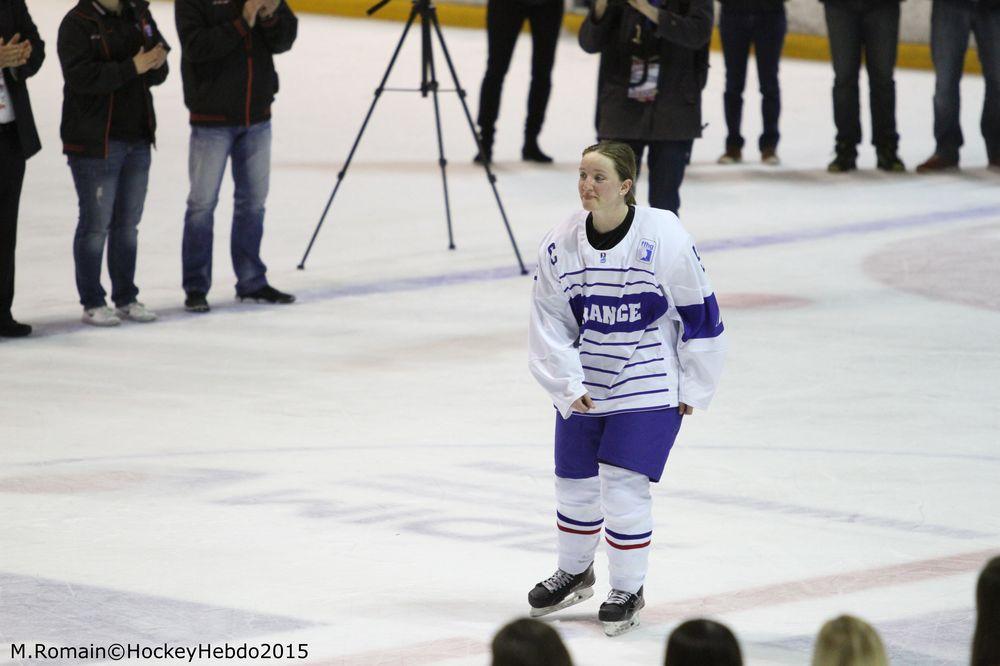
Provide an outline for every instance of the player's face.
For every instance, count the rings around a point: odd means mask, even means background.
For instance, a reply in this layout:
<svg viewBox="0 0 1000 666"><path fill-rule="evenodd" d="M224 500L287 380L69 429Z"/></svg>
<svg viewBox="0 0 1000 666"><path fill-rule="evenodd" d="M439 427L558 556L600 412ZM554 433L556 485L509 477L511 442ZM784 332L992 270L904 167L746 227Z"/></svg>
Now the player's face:
<svg viewBox="0 0 1000 666"><path fill-rule="evenodd" d="M591 152L583 156L579 169L578 190L582 206L588 212L621 206L627 193L631 187L631 180L623 181L619 179L613 163L611 159L597 152Z"/></svg>

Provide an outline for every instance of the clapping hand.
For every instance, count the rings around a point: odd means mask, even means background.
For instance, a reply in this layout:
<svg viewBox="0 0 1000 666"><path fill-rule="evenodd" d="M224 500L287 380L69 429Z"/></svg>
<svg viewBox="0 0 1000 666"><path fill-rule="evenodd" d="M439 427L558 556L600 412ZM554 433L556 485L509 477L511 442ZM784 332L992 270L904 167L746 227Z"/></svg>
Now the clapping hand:
<svg viewBox="0 0 1000 666"><path fill-rule="evenodd" d="M243 7L243 18L250 27L253 28L256 22L257 16L265 6L267 0L247 0Z"/></svg>
<svg viewBox="0 0 1000 666"><path fill-rule="evenodd" d="M280 5L282 0L263 0L263 6L261 12L261 16L264 18L270 18L277 10Z"/></svg>
<svg viewBox="0 0 1000 666"><path fill-rule="evenodd" d="M30 41L21 41L20 33L16 34L7 43L0 37L0 68L15 67L19 67L26 64L31 55L33 49Z"/></svg>
<svg viewBox="0 0 1000 666"><path fill-rule="evenodd" d="M166 62L167 52L163 44L161 42L148 51L142 46L139 52L134 56L133 60L137 73L141 75L151 70L159 69Z"/></svg>

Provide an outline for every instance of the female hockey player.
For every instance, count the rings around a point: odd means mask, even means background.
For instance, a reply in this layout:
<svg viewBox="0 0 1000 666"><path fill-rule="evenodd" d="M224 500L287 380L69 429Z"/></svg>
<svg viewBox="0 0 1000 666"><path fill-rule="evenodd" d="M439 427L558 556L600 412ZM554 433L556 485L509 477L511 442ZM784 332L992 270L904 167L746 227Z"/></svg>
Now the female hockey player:
<svg viewBox="0 0 1000 666"><path fill-rule="evenodd" d="M555 461L559 570L528 593L532 616L540 616L580 602L593 595L593 562L602 527L608 544L611 592L598 614L608 636L620 635L638 624L637 612L644 606L643 589L652 534L650 483L659 481L683 415L708 407L721 372L726 344L716 299L691 237L671 212L635 205L635 157L629 145L605 141L583 151L578 187L583 209L552 230L541 243L533 293L530 332L530 369L556 406Z"/></svg>

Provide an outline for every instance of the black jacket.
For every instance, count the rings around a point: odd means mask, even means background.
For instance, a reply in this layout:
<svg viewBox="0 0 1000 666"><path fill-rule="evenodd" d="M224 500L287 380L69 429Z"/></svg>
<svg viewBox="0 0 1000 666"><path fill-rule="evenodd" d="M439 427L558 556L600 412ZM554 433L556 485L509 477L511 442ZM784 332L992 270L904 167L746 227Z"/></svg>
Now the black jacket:
<svg viewBox="0 0 1000 666"><path fill-rule="evenodd" d="M779 11L783 9L784 5L787 0L719 0L724 9L729 11L750 12L760 12Z"/></svg>
<svg viewBox="0 0 1000 666"><path fill-rule="evenodd" d="M86 157L106 158L113 125L144 123L148 129L145 138L154 142L156 123L150 86L162 84L168 74L168 64L139 76L132 61L141 46L149 50L159 43L167 44L155 24L145 0L122 0L123 8L121 18L113 17L94 0L80 0L79 4L65 16L59 28L57 49L64 77L64 97L61 128L64 154ZM120 28L127 25L125 33Z"/></svg>
<svg viewBox="0 0 1000 666"><path fill-rule="evenodd" d="M588 53L600 53L598 105L598 134L600 138L648 141L693 139L701 136L701 92L707 80L708 47L713 27L713 0L666 0L659 11L659 23L655 26L643 15L621 2L610 4L601 20L596 21L592 10L582 25L579 35L580 46ZM656 99L650 103L629 99L628 92L633 58L659 58L660 67ZM636 35L644 35L637 44Z"/></svg>
<svg viewBox="0 0 1000 666"><path fill-rule="evenodd" d="M2 74L13 106L18 133L24 158L28 159L39 151L41 147L35 124L25 81L39 70L44 59L44 43L29 15L24 0L0 0L0 35L6 44L15 34L20 33L22 41L30 41L33 49L29 59L23 66L13 69L4 67Z"/></svg>
<svg viewBox="0 0 1000 666"><path fill-rule="evenodd" d="M297 36L297 19L285 2L266 20L259 16L252 30L241 15L245 0L175 0L175 17L182 50L182 73L185 103L190 112L191 125L248 126L271 118L270 108L279 87L272 55L289 51Z"/></svg>

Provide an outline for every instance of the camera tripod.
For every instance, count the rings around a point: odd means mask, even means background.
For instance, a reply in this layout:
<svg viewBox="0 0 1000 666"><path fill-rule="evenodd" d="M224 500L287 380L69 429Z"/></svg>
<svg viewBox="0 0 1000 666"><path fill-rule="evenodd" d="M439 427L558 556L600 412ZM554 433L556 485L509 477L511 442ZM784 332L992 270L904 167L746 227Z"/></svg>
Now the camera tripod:
<svg viewBox="0 0 1000 666"><path fill-rule="evenodd" d="M438 92L456 92L461 103L468 125L478 149L483 154L481 142L465 99L466 92L461 86L439 24L436 9L431 0L412 0L412 7L407 21L382 79L374 94L374 98L341 171L337 175L337 180L298 268L302 270L344 178L381 95L384 91L405 92L420 92L425 99L430 94L433 99L441 175L443 185L449 249L455 249L451 215L442 130ZM385 87L409 31L418 17L420 21L422 50L421 59L421 83L418 89L391 89ZM527 273L496 186L496 179L488 162L482 162L522 275ZM431 39L435 34L455 85L455 90L439 90ZM366 11L368 15L374 14L390 0L382 0Z"/></svg>

